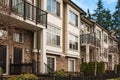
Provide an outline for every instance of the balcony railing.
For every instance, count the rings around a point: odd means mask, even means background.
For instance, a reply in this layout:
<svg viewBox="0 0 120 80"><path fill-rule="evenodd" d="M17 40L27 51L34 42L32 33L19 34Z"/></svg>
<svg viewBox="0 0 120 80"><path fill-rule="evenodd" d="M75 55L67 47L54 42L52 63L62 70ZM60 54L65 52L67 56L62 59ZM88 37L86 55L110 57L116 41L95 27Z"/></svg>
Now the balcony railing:
<svg viewBox="0 0 120 80"><path fill-rule="evenodd" d="M109 53L117 53L118 51L118 50L117 46L116 46L112 45L114 46L109 46Z"/></svg>
<svg viewBox="0 0 120 80"><path fill-rule="evenodd" d="M8 13L13 13L21 17L23 17L24 20L27 20L25 19L30 20L36 23L36 24L40 24L46 27L47 27L47 12L44 11L40 9L40 8L29 3L25 0L1 0L0 3L0 7L2 7L10 10L7 10L10 12Z"/></svg>
<svg viewBox="0 0 120 80"><path fill-rule="evenodd" d="M100 40L97 38L96 38L94 34L84 34L80 35L80 40L81 44L88 44L93 45L99 47L100 47Z"/></svg>

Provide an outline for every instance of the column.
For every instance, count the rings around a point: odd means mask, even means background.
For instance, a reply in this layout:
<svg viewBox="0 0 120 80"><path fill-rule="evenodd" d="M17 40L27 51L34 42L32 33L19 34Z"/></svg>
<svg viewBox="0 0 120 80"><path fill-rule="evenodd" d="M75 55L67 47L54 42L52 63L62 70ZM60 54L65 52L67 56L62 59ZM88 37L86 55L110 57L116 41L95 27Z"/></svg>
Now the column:
<svg viewBox="0 0 120 80"><path fill-rule="evenodd" d="M90 58L89 54L90 56L90 50L88 45L86 45L86 62L89 62L90 61L89 57Z"/></svg>
<svg viewBox="0 0 120 80"><path fill-rule="evenodd" d="M41 68L40 66L41 70L41 73L45 73L46 70L45 65L47 63L46 52L46 39L47 41L46 32L48 30L44 29L41 31L41 55L40 53L41 57ZM44 63L45 63L45 64L44 65Z"/></svg>

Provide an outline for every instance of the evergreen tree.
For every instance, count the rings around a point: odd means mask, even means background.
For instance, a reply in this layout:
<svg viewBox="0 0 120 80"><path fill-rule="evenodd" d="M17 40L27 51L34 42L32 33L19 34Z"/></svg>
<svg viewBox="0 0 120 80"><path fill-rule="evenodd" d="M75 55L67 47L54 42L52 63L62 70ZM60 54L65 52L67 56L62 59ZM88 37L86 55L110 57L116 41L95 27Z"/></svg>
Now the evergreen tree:
<svg viewBox="0 0 120 80"><path fill-rule="evenodd" d="M95 9L94 11L96 12L92 15L93 17L93 19L95 19L97 23L101 24L100 25L106 29L110 29L109 28L111 25L111 17L110 10L108 9L106 10L103 5L102 0L98 0L97 7L96 11Z"/></svg>
<svg viewBox="0 0 120 80"><path fill-rule="evenodd" d="M118 0L117 3L116 7L115 8L115 12L113 13L112 20L112 24L111 29L115 31L115 34L120 41L120 0Z"/></svg>
<svg viewBox="0 0 120 80"><path fill-rule="evenodd" d="M87 11L87 17L88 19L92 19L89 9Z"/></svg>
<svg viewBox="0 0 120 80"><path fill-rule="evenodd" d="M111 25L112 20L111 22L111 17L110 10L108 9L106 10L105 8L103 11L103 15L102 24L101 25L105 28L109 30L112 24Z"/></svg>
<svg viewBox="0 0 120 80"><path fill-rule="evenodd" d="M113 22L112 20L113 23L112 28L115 30L120 29L120 0L118 0L117 4L115 8L115 11L113 15Z"/></svg>

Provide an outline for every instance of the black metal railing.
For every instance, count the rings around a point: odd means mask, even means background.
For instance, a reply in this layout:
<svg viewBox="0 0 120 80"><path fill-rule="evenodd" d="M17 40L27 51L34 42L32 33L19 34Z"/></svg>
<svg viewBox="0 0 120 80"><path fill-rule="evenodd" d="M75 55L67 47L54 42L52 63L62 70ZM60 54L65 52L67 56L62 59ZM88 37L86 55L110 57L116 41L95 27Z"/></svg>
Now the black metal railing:
<svg viewBox="0 0 120 80"><path fill-rule="evenodd" d="M23 17L24 20L27 19L34 21L36 24L38 23L43 25L47 27L47 12L46 12L35 6L29 3L24 0L19 3L15 4L13 4L14 2L13 3L14 0L12 2L12 8L11 8L13 12L14 12L19 15Z"/></svg>
<svg viewBox="0 0 120 80"><path fill-rule="evenodd" d="M44 63L46 70L48 74L53 74L54 73L54 69L49 66L48 64Z"/></svg>
<svg viewBox="0 0 120 80"><path fill-rule="evenodd" d="M16 63L18 64L14 63L10 63L10 74L13 75L27 73L31 73L36 74L37 72L37 66L35 66L39 63L37 62L33 61L29 63Z"/></svg>
<svg viewBox="0 0 120 80"><path fill-rule="evenodd" d="M94 34L83 34L81 35L80 36L80 43L83 44L90 44L95 46L100 47L100 40L97 38L96 38Z"/></svg>
<svg viewBox="0 0 120 80"><path fill-rule="evenodd" d="M29 3L25 0L0 0L0 7L6 8L10 10L7 10L10 12L8 13L13 13L21 17L23 17L24 20L27 20L25 19L30 20L36 23L36 24L40 24L46 27L47 27L47 12L44 11L39 8L40 7L34 6L34 5Z"/></svg>

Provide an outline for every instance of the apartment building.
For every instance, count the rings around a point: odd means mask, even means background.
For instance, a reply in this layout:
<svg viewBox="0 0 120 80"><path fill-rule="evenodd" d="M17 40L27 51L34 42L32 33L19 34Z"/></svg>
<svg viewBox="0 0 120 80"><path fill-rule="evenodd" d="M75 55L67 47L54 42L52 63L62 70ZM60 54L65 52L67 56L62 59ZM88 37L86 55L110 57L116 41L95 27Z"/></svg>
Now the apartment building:
<svg viewBox="0 0 120 80"><path fill-rule="evenodd" d="M111 33L107 30L105 29L100 25L94 21L92 20L90 20L83 16L84 17L81 17L80 35L81 48L80 52L81 56L81 62L91 62L95 61L102 62L100 61L105 62L105 69L108 70L113 70L115 69L115 65L119 63L118 45L118 40L114 37L112 36L111 38ZM110 43L113 43L114 41L114 45Z"/></svg>
<svg viewBox="0 0 120 80"><path fill-rule="evenodd" d="M85 15L86 13L74 3L70 0L18 0L20 1L14 0L1 0L0 3L0 53L0 65L3 69L3 73L6 74L17 74L29 72L30 73L47 73L52 72L58 70L62 70L66 72L80 72L80 63L83 62L89 62L97 60L98 61L104 61L106 64L106 69L107 69L109 65L113 70L114 64L118 64L118 57L114 55L118 55L117 53L113 53L109 54L109 49L108 51L109 43L109 39L114 39L110 37L109 36L109 32L100 26L100 25L93 21L86 18ZM108 56L112 54L116 57L112 57L112 61L116 62L115 63L111 65L111 57ZM115 60L116 58L117 57L117 60Z"/></svg>
<svg viewBox="0 0 120 80"><path fill-rule="evenodd" d="M108 70L112 70L116 69L116 65L119 64L119 52L118 48L119 50L118 45L118 40L112 35L110 35L109 38L109 42L108 55Z"/></svg>
<svg viewBox="0 0 120 80"><path fill-rule="evenodd" d="M47 19L47 13L44 8L43 6L41 10L41 5L36 3L42 3L40 2L35 2L40 0L18 0L20 1L14 0L1 0L0 3L0 35L0 53L0 66L2 67L4 75L5 74L14 74L25 72L31 72L31 70L27 69L24 67L29 67L30 63L34 60L34 62L37 62L37 68L33 69L36 70L33 72L45 72L45 67L44 62L46 62L46 37ZM31 67L29 68L31 69ZM36 7L37 6L39 7ZM39 66L40 65L42 66Z"/></svg>

